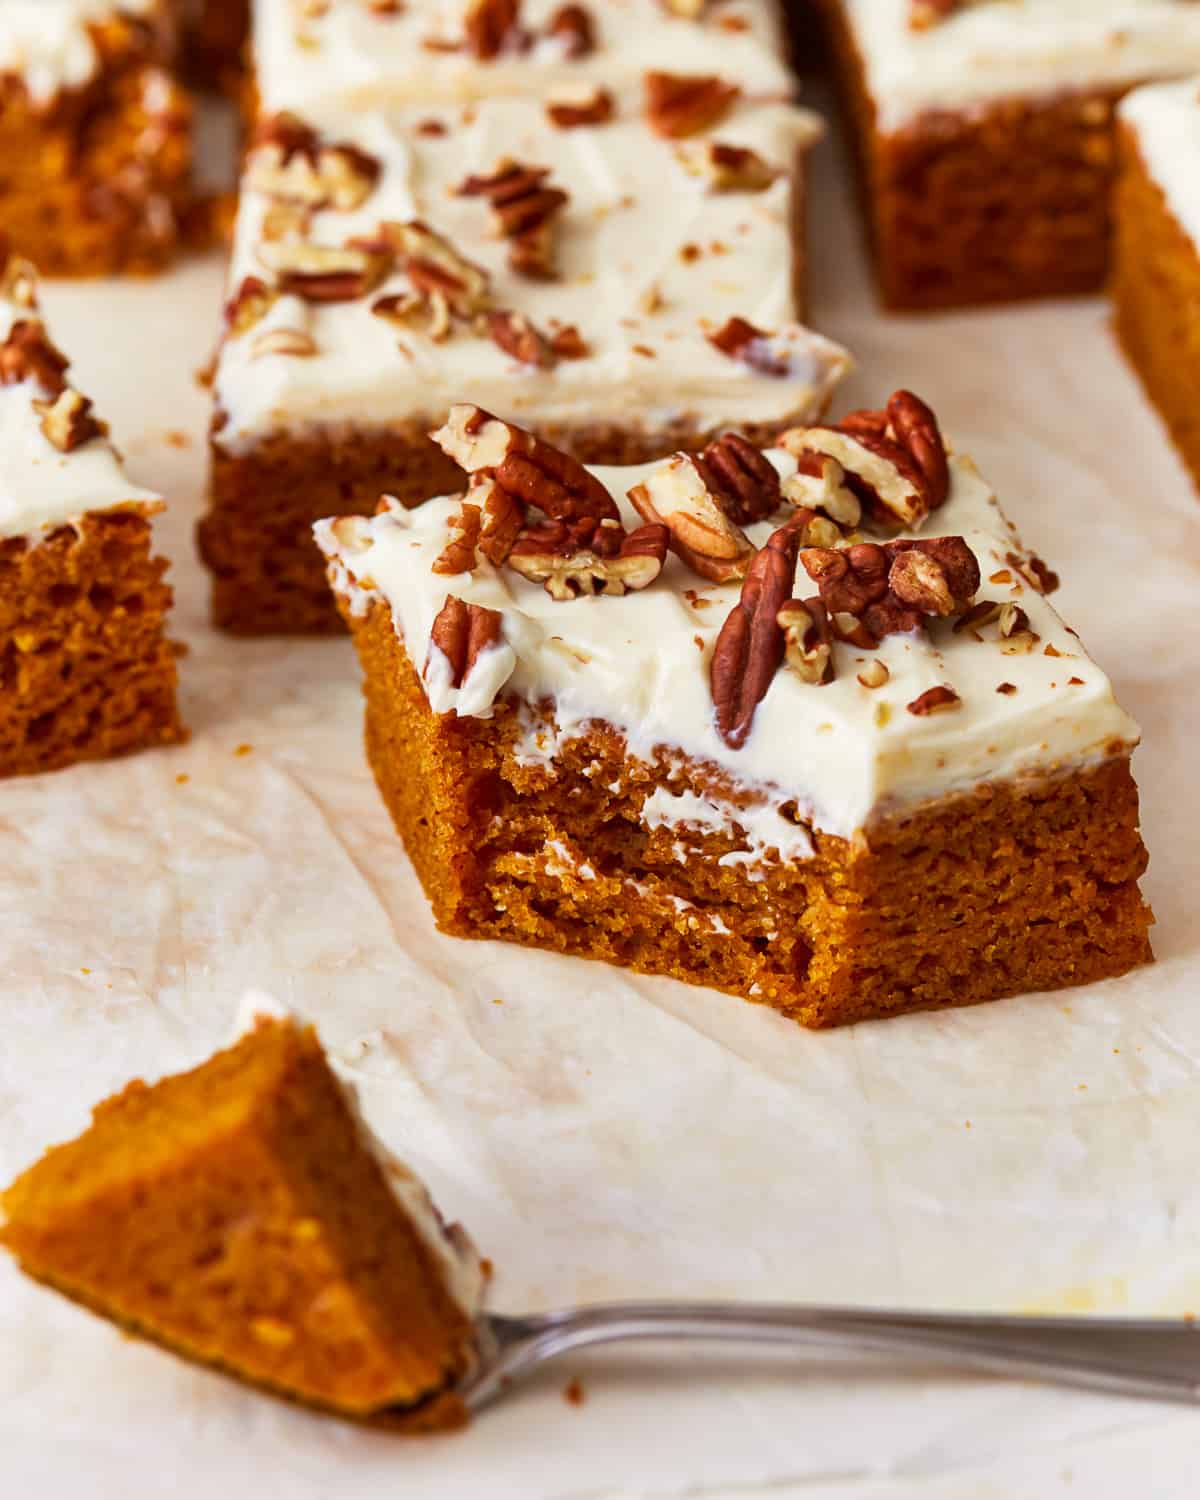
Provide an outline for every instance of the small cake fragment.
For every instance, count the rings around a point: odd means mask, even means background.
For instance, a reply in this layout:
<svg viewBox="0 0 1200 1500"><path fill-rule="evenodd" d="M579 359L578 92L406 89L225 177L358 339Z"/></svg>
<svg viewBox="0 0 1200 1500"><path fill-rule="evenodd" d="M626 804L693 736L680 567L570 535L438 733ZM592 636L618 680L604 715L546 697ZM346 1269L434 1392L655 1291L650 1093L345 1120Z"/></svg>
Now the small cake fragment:
<svg viewBox="0 0 1200 1500"><path fill-rule="evenodd" d="M817 0L831 33L841 87L854 128L871 244L882 300L893 308L934 308L1100 291L1105 282L1109 259L1111 198L1116 152L1116 106L1131 86L1200 72L1200 8L1191 0L1082 0L1022 0Z"/></svg>
<svg viewBox="0 0 1200 1500"><path fill-rule="evenodd" d="M469 475L463 488L411 510L386 500L376 515L323 521L316 533L363 668L368 758L443 931L556 949L727 991L776 1008L807 1026L828 1026L1081 983L1122 973L1150 958L1149 914L1136 885L1146 861L1129 761L1139 732L1046 596L1058 580L1019 540L972 462L948 448L934 412L912 392L897 391L882 408L787 430L764 452L734 433L647 465L588 468L516 424L469 404L457 405L434 438Z"/></svg>
<svg viewBox="0 0 1200 1500"><path fill-rule="evenodd" d="M139 1336L282 1395L353 1418L403 1419L417 1427L454 1426L466 1416L454 1388L474 1359L474 1324L483 1280L479 1260L460 1228L445 1226L418 1179L379 1148L360 1120L353 1098L332 1072L313 1029L270 1013L255 1016L250 1031L200 1066L151 1085L136 1081L94 1109L90 1127L73 1142L52 1148L0 1195L0 1239L28 1274Z"/></svg>
<svg viewBox="0 0 1200 1500"><path fill-rule="evenodd" d="M1120 110L1120 162L1115 204L1114 265L1111 284L1118 338L1200 490L1200 197L1195 189L1200 176L1200 82L1193 78L1183 82L1154 85L1133 92Z"/></svg>

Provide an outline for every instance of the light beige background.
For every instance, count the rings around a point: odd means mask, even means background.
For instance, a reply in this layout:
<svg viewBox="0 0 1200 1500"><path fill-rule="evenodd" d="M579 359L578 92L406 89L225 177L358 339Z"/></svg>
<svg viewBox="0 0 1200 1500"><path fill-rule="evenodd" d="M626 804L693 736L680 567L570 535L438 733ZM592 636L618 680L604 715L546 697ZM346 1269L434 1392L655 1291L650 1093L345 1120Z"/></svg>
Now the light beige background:
<svg viewBox="0 0 1200 1500"><path fill-rule="evenodd" d="M89 1105L127 1080L188 1066L225 1041L241 990L261 985L313 1018L389 1144L410 1159L498 1265L493 1305L515 1311L592 1298L733 1296L989 1308L1177 1312L1200 1308L1200 1202L1195 1173L1200 1101L1200 924L1193 913L1200 825L1196 747L1200 734L1200 507L1111 341L1100 301L911 321L877 316L829 146L822 148L814 214L814 322L853 347L862 363L846 402L874 404L903 382L931 399L959 446L974 454L1029 540L1065 575L1061 604L1146 732L1136 763L1153 861L1146 888L1159 914L1157 968L1092 989L815 1036L727 997L569 960L439 937L363 764L356 671L348 643L235 643L210 633L190 534L200 503L207 399L192 381L214 338L222 285L216 260L152 283L49 288L47 300L82 387L100 397L137 479L172 496L160 538L174 562L188 747L0 787L0 1178L83 1125ZM1171 1409L987 1382L775 1360L610 1354L556 1370L459 1438L402 1444L300 1414L134 1343L20 1278L0 1264L0 1491L15 1497L451 1497L523 1500L690 1494L867 1497L1183 1496L1200 1418ZM568 1407L560 1392L570 1374L584 1378L587 1404Z"/></svg>

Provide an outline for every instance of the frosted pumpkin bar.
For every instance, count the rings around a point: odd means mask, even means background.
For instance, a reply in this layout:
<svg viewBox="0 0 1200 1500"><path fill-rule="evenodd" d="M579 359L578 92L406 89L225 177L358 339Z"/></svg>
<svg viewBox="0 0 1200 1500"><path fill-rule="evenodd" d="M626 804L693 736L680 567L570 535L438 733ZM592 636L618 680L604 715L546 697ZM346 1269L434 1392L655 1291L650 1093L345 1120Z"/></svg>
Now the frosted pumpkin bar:
<svg viewBox="0 0 1200 1500"><path fill-rule="evenodd" d="M168 70L174 43L174 0L22 0L0 6L0 225L18 251L34 260L45 275L94 275L161 269L177 250L191 185L190 105Z"/></svg>
<svg viewBox="0 0 1200 1500"><path fill-rule="evenodd" d="M1121 167L1115 206L1114 271L1111 285L1119 337L1148 394L1163 417L1180 454L1200 488L1200 77L1181 82L1149 86L1128 96L1120 112Z"/></svg>
<svg viewBox="0 0 1200 1500"><path fill-rule="evenodd" d="M420 108L368 115L319 132L290 114L263 120L246 163L231 274L227 327L215 371L211 501L200 531L202 556L213 573L215 622L241 632L322 630L337 626L310 526L333 511L371 510L382 492L412 503L457 486L461 471L427 436L465 389L590 462L634 462L704 442L730 425L765 440L780 424L819 415L848 363L845 351L802 326L804 152L817 133L815 117L788 105L724 102L708 124L680 136L659 132L660 118L636 91L561 111L529 99L496 99L462 110Z"/></svg>
<svg viewBox="0 0 1200 1500"><path fill-rule="evenodd" d="M167 562L152 555L151 517L163 507L159 496L130 483L90 401L67 382L68 361L52 342L40 313L33 269L6 248L0 236L0 684L0 776L51 770L143 747L171 743L184 737L176 706L176 661L163 629L172 594L164 579Z"/></svg>
<svg viewBox="0 0 1200 1500"><path fill-rule="evenodd" d="M367 755L443 930L543 946L707 985L771 1005L807 1025L825 1026L1081 983L1148 961L1150 915L1136 887L1145 862L1129 760L1138 730L1114 700L1109 682L1044 597L1054 577L1019 541L969 458L947 454L932 412L903 391L883 411L856 413L836 426L789 429L765 455L735 436L645 467L585 469L510 423L461 406L436 438L472 475L469 489L410 511L387 502L375 517L327 520L316 530L365 672Z"/></svg>
<svg viewBox="0 0 1200 1500"><path fill-rule="evenodd" d="M749 96L791 98L794 86L788 62L778 0L596 0L565 4L558 0L404 0L256 0L252 26L256 87L265 112L359 111L418 102L454 102L515 93L537 98L558 87L621 87L640 80L646 67L663 67L698 78L717 73Z"/></svg>
<svg viewBox="0 0 1200 1500"><path fill-rule="evenodd" d="M89 1128L78 1139L51 1149L0 1195L0 1239L27 1273L137 1335L270 1390L354 1418L387 1414L419 1427L454 1425L466 1417L453 1388L475 1358L473 1322L484 1282L480 1261L461 1229L446 1227L420 1181L381 1149L358 1117L354 1099L334 1076L313 1030L265 1009L235 1044L188 1072L149 1085L137 1080L95 1108Z"/></svg>
<svg viewBox="0 0 1200 1500"><path fill-rule="evenodd" d="M870 233L884 302L900 308L937 307L1099 291L1105 282L1110 238L1110 201L1116 158L1115 105L1133 85L1200 70L1200 7L1192 0L894 0L818 0L831 25L844 97L852 119Z"/></svg>

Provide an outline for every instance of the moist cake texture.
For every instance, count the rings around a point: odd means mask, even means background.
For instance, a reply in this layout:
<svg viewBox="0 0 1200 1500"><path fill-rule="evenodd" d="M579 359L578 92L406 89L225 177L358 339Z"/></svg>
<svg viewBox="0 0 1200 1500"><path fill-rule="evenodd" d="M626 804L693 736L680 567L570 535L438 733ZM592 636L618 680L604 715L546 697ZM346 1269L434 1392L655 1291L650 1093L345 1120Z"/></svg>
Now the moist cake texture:
<svg viewBox="0 0 1200 1500"><path fill-rule="evenodd" d="M216 369L211 504L200 530L202 554L213 575L216 623L236 631L331 629L338 624L309 528L332 511L369 513L382 492L412 503L457 486L461 471L426 436L463 388L514 413L552 442L591 462L635 462L704 443L731 424L765 441L779 425L819 415L849 362L843 350L801 326L803 155L819 130L814 116L785 104L725 100L715 118L682 134L660 133L663 106L637 89L556 114L542 99L497 98L459 109L421 107L374 113L317 130L291 114L264 119L245 165L226 330Z"/></svg>
<svg viewBox="0 0 1200 1500"><path fill-rule="evenodd" d="M1021 5L992 0L820 0L830 25L858 156L860 182L883 301L896 308L926 308L1098 291L1104 283L1109 255L1111 190L1115 167L1114 105L1131 86L1200 69L1200 12L1190 0L1028 0Z"/></svg>
<svg viewBox="0 0 1200 1500"><path fill-rule="evenodd" d="M1121 173L1116 195L1114 264L1112 286L1119 338L1196 483L1200 488L1200 82L1194 80L1151 86L1129 95L1121 109Z"/></svg>
<svg viewBox="0 0 1200 1500"><path fill-rule="evenodd" d="M149 1085L137 1080L93 1110L91 1125L77 1140L52 1148L0 1195L0 1241L16 1256L23 1270L130 1331L267 1389L343 1415L425 1427L455 1425L466 1417L453 1388L475 1358L473 1322L482 1289L481 1263L461 1229L444 1225L419 1180L380 1150L358 1118L355 1105L330 1068L312 1029L269 1013L258 1015L245 1036L195 1069Z"/></svg>
<svg viewBox="0 0 1200 1500"><path fill-rule="evenodd" d="M153 555L150 517L163 506L159 497L130 483L89 402L67 382L68 360L54 347L41 320L33 268L0 244L0 581L0 775L40 772L183 738L175 700L177 673L174 652L163 631L172 593L164 581L166 561Z"/></svg>
<svg viewBox="0 0 1200 1500"><path fill-rule="evenodd" d="M836 427L792 429L765 458L735 438L649 466L581 471L522 432L473 408L457 408L439 439L473 475L467 494L320 524L317 533L365 671L367 749L377 780L444 931L555 948L726 989L817 1027L1085 982L1147 961L1149 916L1136 887L1145 862L1128 759L1138 734L1102 673L1044 598L1054 577L1018 540L968 458L946 458L932 413L905 392L882 413L857 413Z"/></svg>
<svg viewBox="0 0 1200 1500"><path fill-rule="evenodd" d="M168 70L174 43L173 10L165 0L19 0L0 6L0 225L17 250L37 262L43 274L72 276L155 271L167 264L178 248L191 188L190 105Z"/></svg>

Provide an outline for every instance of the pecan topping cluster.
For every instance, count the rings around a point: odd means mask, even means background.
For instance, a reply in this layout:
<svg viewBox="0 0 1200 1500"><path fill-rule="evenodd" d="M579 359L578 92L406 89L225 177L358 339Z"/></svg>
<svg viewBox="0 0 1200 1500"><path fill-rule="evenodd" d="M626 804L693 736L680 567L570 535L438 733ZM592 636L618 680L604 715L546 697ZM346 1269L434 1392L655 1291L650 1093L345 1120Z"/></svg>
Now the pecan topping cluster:
<svg viewBox="0 0 1200 1500"><path fill-rule="evenodd" d="M894 392L885 410L853 412L836 425L793 429L780 435L779 444L796 457L800 474L827 479L826 462L832 458L843 472L837 487L845 486L857 497L868 516L876 523L914 526L944 503L950 486L946 447L935 415L927 405L909 391Z"/></svg>
<svg viewBox="0 0 1200 1500"><path fill-rule="evenodd" d="M59 452L68 453L107 433L107 427L94 416L91 401L69 385L65 378L70 363L50 340L40 319L35 317L15 320L0 347L0 386L20 385L32 381L45 395L45 400L33 396L32 403L42 434ZM35 281L27 281L31 309L36 310ZM16 274L23 278L33 276L23 262L17 262ZM12 261L0 269L13 272ZM3 258L3 249L0 245L0 262Z"/></svg>
<svg viewBox="0 0 1200 1500"><path fill-rule="evenodd" d="M568 193L547 183L551 169L521 163L505 157L489 175L469 175L456 189L460 196L481 196L490 204L493 233L509 241L508 265L515 273L535 280L549 280L555 277L554 259L556 219L568 202Z"/></svg>
<svg viewBox="0 0 1200 1500"><path fill-rule="evenodd" d="M859 543L843 549L810 548L800 552L800 562L819 590L822 601L844 637L869 650L888 635L920 630L928 618L961 616L969 609L980 584L980 571L973 551L960 536L929 539L893 541L885 544Z"/></svg>
<svg viewBox="0 0 1200 1500"><path fill-rule="evenodd" d="M669 139L681 139L698 133L723 119L739 97L740 89L715 75L689 75L649 70L644 76L644 112L650 127L658 134Z"/></svg>
<svg viewBox="0 0 1200 1500"><path fill-rule="evenodd" d="M494 566L508 565L525 577L542 583L553 599L564 600L587 594L619 595L648 586L660 574L667 552L667 527L653 523L626 533L616 505L604 486L578 461L528 432L469 404L453 407L444 427L433 434L433 440L472 477L462 514L477 508L479 520L460 518L455 539L434 565L439 571L464 561L474 568L476 546ZM541 512L541 519L530 519L529 511Z"/></svg>

